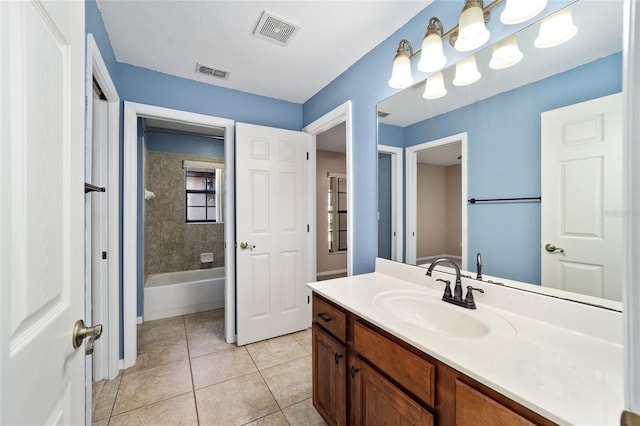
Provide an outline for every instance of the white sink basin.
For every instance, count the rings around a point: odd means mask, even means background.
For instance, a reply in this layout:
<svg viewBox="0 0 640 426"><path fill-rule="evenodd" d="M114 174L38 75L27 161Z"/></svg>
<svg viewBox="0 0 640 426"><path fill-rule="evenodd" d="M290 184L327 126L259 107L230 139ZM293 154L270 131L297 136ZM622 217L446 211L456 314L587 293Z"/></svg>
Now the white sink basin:
<svg viewBox="0 0 640 426"><path fill-rule="evenodd" d="M468 309L447 303L433 293L424 291L410 290L392 290L375 295L374 303L388 313L409 324L429 331L453 337L464 338L479 338L493 333L507 337L515 337L517 333L515 328L505 319L480 307L474 310Z"/></svg>

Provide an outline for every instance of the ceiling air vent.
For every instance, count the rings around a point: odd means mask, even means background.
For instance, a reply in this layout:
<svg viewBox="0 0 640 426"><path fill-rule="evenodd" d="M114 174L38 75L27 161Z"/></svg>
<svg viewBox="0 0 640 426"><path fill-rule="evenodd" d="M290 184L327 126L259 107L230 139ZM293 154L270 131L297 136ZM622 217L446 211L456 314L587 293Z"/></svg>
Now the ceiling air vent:
<svg viewBox="0 0 640 426"><path fill-rule="evenodd" d="M289 42L294 34L298 31L299 27L293 24L287 22L265 11L263 11L262 15L256 27L253 32L253 35L259 38L277 43L282 46L286 46Z"/></svg>
<svg viewBox="0 0 640 426"><path fill-rule="evenodd" d="M384 118L390 115L390 113L384 112L379 110L377 113L378 117L383 118Z"/></svg>
<svg viewBox="0 0 640 426"><path fill-rule="evenodd" d="M214 67L198 63L196 69L197 72L215 77L223 79L227 79L230 73L230 72L218 69Z"/></svg>

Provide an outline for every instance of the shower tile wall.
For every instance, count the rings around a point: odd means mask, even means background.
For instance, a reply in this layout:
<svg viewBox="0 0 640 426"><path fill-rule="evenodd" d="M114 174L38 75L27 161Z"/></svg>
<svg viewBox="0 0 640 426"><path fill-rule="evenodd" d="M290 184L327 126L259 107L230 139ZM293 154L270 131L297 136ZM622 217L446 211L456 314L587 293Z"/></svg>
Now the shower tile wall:
<svg viewBox="0 0 640 426"><path fill-rule="evenodd" d="M198 269L205 267L217 267L224 266L224 223L185 223L185 178L182 160L189 160L219 162L225 162L220 158L215 158L153 151L147 151L146 156L146 188L154 192L157 197L145 202L145 275L156 273ZM200 254L204 252L214 252L214 263L205 264L200 263Z"/></svg>

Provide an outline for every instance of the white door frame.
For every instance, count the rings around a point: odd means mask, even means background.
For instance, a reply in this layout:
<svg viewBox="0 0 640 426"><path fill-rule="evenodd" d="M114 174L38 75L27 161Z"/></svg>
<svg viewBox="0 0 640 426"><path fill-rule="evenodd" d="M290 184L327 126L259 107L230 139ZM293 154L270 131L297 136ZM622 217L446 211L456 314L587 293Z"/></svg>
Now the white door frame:
<svg viewBox="0 0 640 426"><path fill-rule="evenodd" d="M462 195L461 199L462 213L462 269L467 270L467 160L467 132L461 133L405 148L406 162L406 177L405 181L406 191L406 262L415 264L416 260L416 240L415 235L417 224L417 187L416 183L417 175L417 153L423 150L461 141L462 160L461 158L461 177Z"/></svg>
<svg viewBox="0 0 640 426"><path fill-rule="evenodd" d="M124 102L124 159L123 182L123 323L124 333L124 369L135 365L137 353L137 277L138 273L137 252L138 241L137 236L138 227L137 220L137 201L139 196L137 183L138 169L138 159L137 122L138 118L149 118L194 124L204 126L225 128L225 203L226 207L224 227L225 239L225 336L228 343L235 342L235 215L234 192L235 181L234 158L234 121L227 119L167 108L131 102Z"/></svg>
<svg viewBox="0 0 640 426"><path fill-rule="evenodd" d="M108 238L107 242L108 262L108 285L92 296L91 291L91 282L85 282L85 321L91 321L91 303L102 305L101 311L107 315L95 319L96 323L102 323L104 332L101 338L101 356L96 359L101 363L97 367L101 373L97 380L115 378L119 372L119 354L120 336L119 313L120 303L119 296L120 292L119 279L120 263L119 195L120 175L119 171L120 153L120 98L92 34L87 34L86 41L86 50L85 95L86 99L85 134L85 143L89 143L92 139L92 126L93 108L92 104L93 78L97 81L105 96L108 104L107 139L108 148L107 168L108 178L106 195L107 199L107 210L104 215L108 220ZM91 374L86 380L91 381Z"/></svg>
<svg viewBox="0 0 640 426"><path fill-rule="evenodd" d="M347 275L351 276L353 269L353 251L352 247L353 237L353 193L354 189L352 175L353 166L352 161L352 104L349 100L324 115L302 129L302 131L311 135L309 146L309 158L308 201L310 230L309 235L309 277L309 282L315 282L317 273L317 245L316 190L317 186L316 177L316 136L344 122L346 123L346 169L348 198L347 203L348 216L347 225Z"/></svg>
<svg viewBox="0 0 640 426"><path fill-rule="evenodd" d="M623 193L624 197L625 230L628 236L626 249L627 255L623 301L624 331L624 380L625 408L640 414L640 370L637 360L640 355L640 339L637 334L640 329L640 217L637 213L640 209L640 171L637 167L640 163L640 145L638 141L640 134L640 80L637 76L637 72L640 68L640 46L638 42L640 18L640 5L635 1L626 0L624 9L623 64L623 157L626 161L623 165L624 181Z"/></svg>
<svg viewBox="0 0 640 426"><path fill-rule="evenodd" d="M392 231L391 260L403 262L403 246L404 242L403 235L403 178L404 174L403 165L403 148L378 144L378 153L390 154L391 158L391 219Z"/></svg>

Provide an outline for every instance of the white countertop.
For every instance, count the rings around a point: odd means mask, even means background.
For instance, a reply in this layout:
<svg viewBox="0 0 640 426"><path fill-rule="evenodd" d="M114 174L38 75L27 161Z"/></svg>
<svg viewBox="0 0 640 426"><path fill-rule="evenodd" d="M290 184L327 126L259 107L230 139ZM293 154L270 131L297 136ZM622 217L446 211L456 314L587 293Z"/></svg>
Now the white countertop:
<svg viewBox="0 0 640 426"><path fill-rule="evenodd" d="M382 292L397 290L413 290L441 297L443 285L435 280L439 275L435 272L433 277L425 277L422 269L407 265L389 263L381 269L386 273L379 272L308 284L314 291L377 326L387 331L426 353L553 421L562 424L589 425L617 425L624 407L623 390L623 353L620 337L622 330L622 317L620 313L475 281L465 283L484 288L487 293L475 295L477 310L469 310L451 305L451 309L462 309L465 315L500 317L499 322L511 324L511 331L488 334L482 337L460 338L429 331L404 321L382 308L374 299ZM527 315L532 306L539 314L535 316ZM620 330L613 330L609 340L607 329L619 326ZM504 302L513 299L512 305Z"/></svg>

